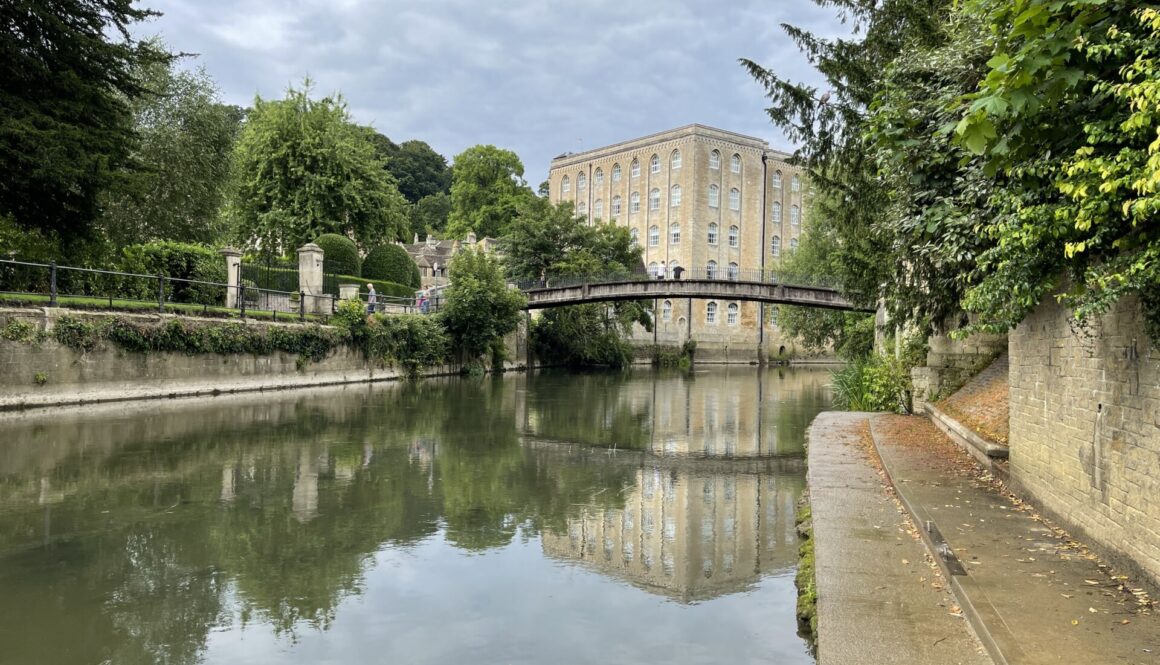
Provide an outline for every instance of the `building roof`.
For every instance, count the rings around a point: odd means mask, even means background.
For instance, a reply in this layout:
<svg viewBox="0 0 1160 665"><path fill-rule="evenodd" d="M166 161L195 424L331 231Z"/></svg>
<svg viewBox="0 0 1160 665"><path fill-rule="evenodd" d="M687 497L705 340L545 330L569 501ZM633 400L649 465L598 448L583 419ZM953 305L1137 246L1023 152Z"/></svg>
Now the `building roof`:
<svg viewBox="0 0 1160 665"><path fill-rule="evenodd" d="M760 150L779 159L786 160L791 154L781 150L771 149L765 140L755 137L695 123L589 150L575 153L567 152L556 157L550 162L550 169L553 169L600 158L626 151L689 136L697 136L718 139Z"/></svg>

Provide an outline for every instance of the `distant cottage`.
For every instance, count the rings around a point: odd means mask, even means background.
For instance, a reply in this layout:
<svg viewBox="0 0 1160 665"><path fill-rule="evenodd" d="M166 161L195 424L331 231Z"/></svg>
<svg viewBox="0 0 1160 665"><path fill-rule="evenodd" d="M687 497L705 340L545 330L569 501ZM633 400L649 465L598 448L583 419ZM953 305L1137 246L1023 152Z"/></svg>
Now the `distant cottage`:
<svg viewBox="0 0 1160 665"><path fill-rule="evenodd" d="M451 260L461 249L479 246L489 253L496 251L498 240L489 237L477 242L475 233L469 233L465 240L440 240L428 234L422 243L416 233L412 244L401 244L418 266L421 278L422 288L445 285L447 281L447 268Z"/></svg>

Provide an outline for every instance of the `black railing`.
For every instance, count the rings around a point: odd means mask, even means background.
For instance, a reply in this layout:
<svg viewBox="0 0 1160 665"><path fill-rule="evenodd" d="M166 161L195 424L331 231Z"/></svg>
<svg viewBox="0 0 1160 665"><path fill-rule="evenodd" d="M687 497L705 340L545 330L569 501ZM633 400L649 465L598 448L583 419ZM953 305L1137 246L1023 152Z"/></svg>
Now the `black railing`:
<svg viewBox="0 0 1160 665"><path fill-rule="evenodd" d="M840 285L837 280L823 276L806 276L781 273L775 270L743 270L729 266L705 266L694 268L675 267L662 270L659 265L651 270L625 271L585 276L555 276L542 280L520 281L515 285L522 290L566 287L599 284L661 280L737 281L814 288L840 289Z"/></svg>

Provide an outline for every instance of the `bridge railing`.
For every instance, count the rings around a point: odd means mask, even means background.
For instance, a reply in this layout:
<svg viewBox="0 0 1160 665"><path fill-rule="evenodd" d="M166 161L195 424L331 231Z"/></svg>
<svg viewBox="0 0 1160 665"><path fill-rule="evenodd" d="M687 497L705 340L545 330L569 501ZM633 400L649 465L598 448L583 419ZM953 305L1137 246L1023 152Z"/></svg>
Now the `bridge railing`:
<svg viewBox="0 0 1160 665"><path fill-rule="evenodd" d="M759 270L742 270L717 267L718 268L703 267L687 268L680 267L667 270L663 273L646 271L618 272L585 276L562 276L550 277L545 280L522 281L515 284L522 290L528 290L623 282L655 280L669 280L736 281L786 285L787 286L816 287L839 289L841 284L835 279L820 275L807 276L786 274L773 269Z"/></svg>

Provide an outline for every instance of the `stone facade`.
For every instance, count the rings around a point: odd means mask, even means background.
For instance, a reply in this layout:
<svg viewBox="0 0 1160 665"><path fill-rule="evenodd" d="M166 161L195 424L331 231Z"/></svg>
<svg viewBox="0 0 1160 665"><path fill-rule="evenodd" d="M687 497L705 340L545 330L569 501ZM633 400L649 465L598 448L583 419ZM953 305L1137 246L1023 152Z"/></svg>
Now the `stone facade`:
<svg viewBox="0 0 1160 665"><path fill-rule="evenodd" d="M1029 495L1048 513L1100 546L1101 550L1160 584L1160 348L1145 335L1138 304L1130 299L1120 303L1093 328L1091 337L1077 336L1070 325L1067 311L1048 299L1010 334L1010 475L1015 487Z"/></svg>
<svg viewBox="0 0 1160 665"><path fill-rule="evenodd" d="M440 240L428 234L422 242L415 234L413 243L407 244L400 243L419 268L422 289L447 285L448 280L447 269L452 258L464 248L482 247L486 253L496 251L498 241L490 237L477 242L475 234L470 232L464 241L454 240Z"/></svg>
<svg viewBox="0 0 1160 665"><path fill-rule="evenodd" d="M781 258L796 247L803 227L808 189L802 169L789 163L789 154L772 149L761 139L695 124L580 153L560 155L551 162L549 180L551 201L574 203L577 213L592 223L613 223L630 228L637 236L647 268L672 275L672 267L681 266L688 276L705 277L707 270L723 277L735 271L742 280L775 270ZM771 322L774 309L757 303L679 299L656 303L656 324L654 333L638 330L634 338L640 343L678 345L691 338L698 342L698 359L729 357L729 350L749 349L746 359L755 360L762 345L769 355L792 353Z"/></svg>

